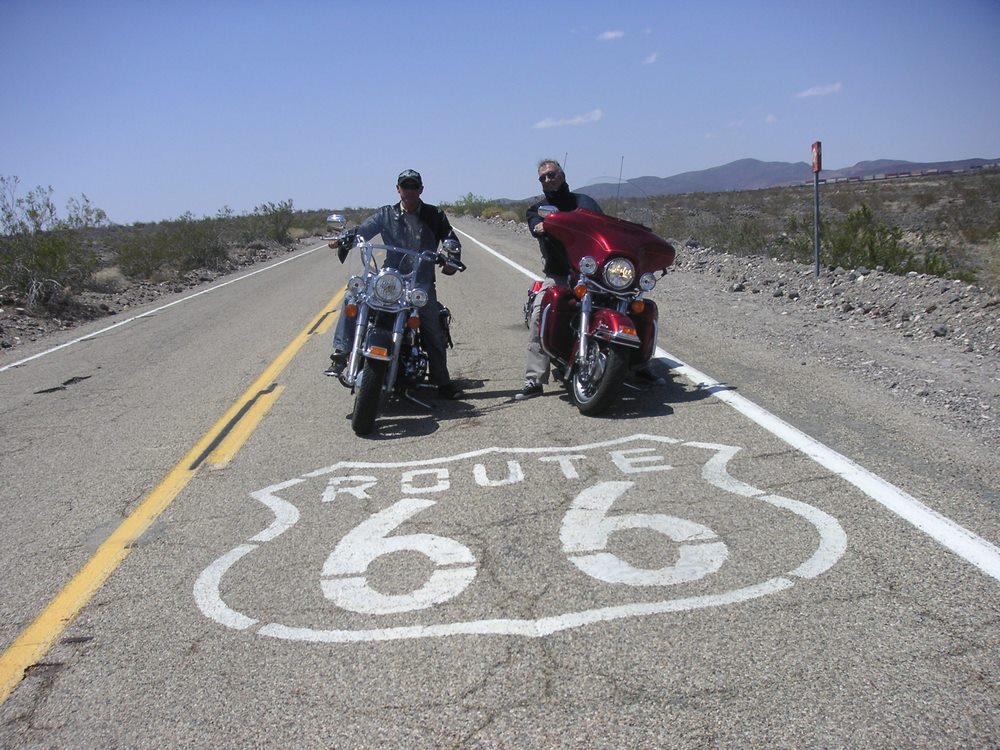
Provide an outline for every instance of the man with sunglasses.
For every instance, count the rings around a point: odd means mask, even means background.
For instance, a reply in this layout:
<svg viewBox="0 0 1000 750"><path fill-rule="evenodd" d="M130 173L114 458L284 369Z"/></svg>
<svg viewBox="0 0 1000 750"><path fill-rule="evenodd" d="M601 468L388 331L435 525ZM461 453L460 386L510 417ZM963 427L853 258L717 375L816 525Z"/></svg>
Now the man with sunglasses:
<svg viewBox="0 0 1000 750"><path fill-rule="evenodd" d="M545 290L554 285L569 286L571 268L564 247L560 241L545 233L543 219L537 211L543 205L553 205L560 211L569 211L580 208L603 214L597 202L586 194L570 192L562 167L557 160L545 159L538 163L538 178L544 193L543 199L531 205L526 212L527 222L532 235L536 237L543 260L543 272L545 276L542 288L535 299L539 303L533 306L528 328L529 336L524 385L514 397L518 402L541 395L550 373L550 360L541 347L539 328L541 300ZM646 367L635 372L636 376L650 383L661 384L666 382Z"/></svg>
<svg viewBox="0 0 1000 750"><path fill-rule="evenodd" d="M405 248L435 251L440 243L447 239L459 242L445 213L440 207L424 203L420 198L423 188L421 174L408 168L399 174L396 187L400 202L382 207L353 230L342 237L339 244L338 256L343 263L357 235L369 240L380 234L384 244ZM437 388L439 396L448 399L458 399L464 394L450 379L447 363L447 350L448 338L442 326L440 317L441 305L437 302L435 282L435 266L424 262L418 272L417 283L429 293L428 303L419 309L421 331L428 358L429 379ZM324 374L339 377L346 366L354 335L353 324L342 311L336 326L331 364ZM460 243L452 258L460 262L461 248ZM450 273L447 265L443 272Z"/></svg>

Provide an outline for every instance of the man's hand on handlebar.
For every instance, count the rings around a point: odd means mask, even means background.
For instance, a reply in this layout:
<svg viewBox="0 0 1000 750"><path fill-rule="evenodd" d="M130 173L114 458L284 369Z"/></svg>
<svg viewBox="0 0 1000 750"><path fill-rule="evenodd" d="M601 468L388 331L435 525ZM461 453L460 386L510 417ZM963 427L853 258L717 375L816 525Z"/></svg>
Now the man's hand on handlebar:
<svg viewBox="0 0 1000 750"><path fill-rule="evenodd" d="M457 272L464 272L467 268L460 260L446 253L440 253L437 258L437 263L441 266L443 275L453 275Z"/></svg>
<svg viewBox="0 0 1000 750"><path fill-rule="evenodd" d="M337 249L338 260L342 263L344 263L351 248L355 245L357 234L357 230L348 230L339 235L335 242Z"/></svg>

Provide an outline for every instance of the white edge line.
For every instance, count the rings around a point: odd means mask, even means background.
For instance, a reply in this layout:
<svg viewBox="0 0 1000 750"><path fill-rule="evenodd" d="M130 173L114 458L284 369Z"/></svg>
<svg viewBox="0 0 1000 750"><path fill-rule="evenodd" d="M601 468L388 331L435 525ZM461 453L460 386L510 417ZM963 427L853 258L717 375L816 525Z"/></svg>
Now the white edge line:
<svg viewBox="0 0 1000 750"><path fill-rule="evenodd" d="M989 576L1000 581L1000 548L925 505L904 491L777 417L753 402L731 390L719 382L657 347L656 356L665 360L665 364L699 387L710 390L713 395L789 445L851 484L877 502ZM535 281L539 277L466 233L461 233L496 257Z"/></svg>
<svg viewBox="0 0 1000 750"><path fill-rule="evenodd" d="M277 262L221 283L213 285L207 288L165 304L153 309L120 321L99 330L77 338L7 365L0 367L0 373L23 365L31 361L92 338L96 337L140 319L152 316L175 305L180 304L259 274L273 269L288 262L301 258L327 246L323 244L303 251Z"/></svg>
<svg viewBox="0 0 1000 750"><path fill-rule="evenodd" d="M453 230L463 235L500 260L535 281L539 281L542 277L538 276L531 271L489 247L477 239L457 228Z"/></svg>

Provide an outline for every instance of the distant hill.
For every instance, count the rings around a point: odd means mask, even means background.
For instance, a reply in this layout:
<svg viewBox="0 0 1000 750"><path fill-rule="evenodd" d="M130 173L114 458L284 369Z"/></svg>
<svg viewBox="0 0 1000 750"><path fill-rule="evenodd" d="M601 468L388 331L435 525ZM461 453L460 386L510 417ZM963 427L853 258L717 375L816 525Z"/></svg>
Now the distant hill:
<svg viewBox="0 0 1000 750"><path fill-rule="evenodd" d="M705 170L687 172L665 178L648 176L624 180L620 187L615 183L602 183L572 188L596 199L640 197L703 192L718 192L776 187L806 183L814 179L809 163L766 162L747 158ZM972 159L927 163L884 159L860 162L851 167L838 170L824 170L819 176L826 181L881 176L902 173L936 171L957 171L999 163L1000 159Z"/></svg>

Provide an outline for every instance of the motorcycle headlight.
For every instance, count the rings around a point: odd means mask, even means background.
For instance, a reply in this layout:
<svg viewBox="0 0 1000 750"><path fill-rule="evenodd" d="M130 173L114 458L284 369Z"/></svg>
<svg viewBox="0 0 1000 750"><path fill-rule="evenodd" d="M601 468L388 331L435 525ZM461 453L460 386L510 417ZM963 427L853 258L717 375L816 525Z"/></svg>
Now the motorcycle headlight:
<svg viewBox="0 0 1000 750"><path fill-rule="evenodd" d="M404 284L401 277L396 273L389 271L384 271L376 278L373 289L373 295L379 301L386 304L390 304L398 302L402 296Z"/></svg>
<svg viewBox="0 0 1000 750"><path fill-rule="evenodd" d="M650 291L656 286L656 279L654 274L646 272L639 278L639 286L644 291Z"/></svg>
<svg viewBox="0 0 1000 750"><path fill-rule="evenodd" d="M428 294L425 290L417 288L410 293L410 303L416 307L422 307L426 305L428 301Z"/></svg>
<svg viewBox="0 0 1000 750"><path fill-rule="evenodd" d="M597 269L597 262L592 256L586 256L581 259L579 264L581 272L588 275L592 275Z"/></svg>
<svg viewBox="0 0 1000 750"><path fill-rule="evenodd" d="M365 289L365 279L360 276L353 276L348 280L347 285L348 289L355 295L361 294Z"/></svg>
<svg viewBox="0 0 1000 750"><path fill-rule="evenodd" d="M635 269L633 264L628 260L624 258L614 258L605 265L604 272L604 278L608 286L615 291L621 291L629 287L633 284L635 277Z"/></svg>

